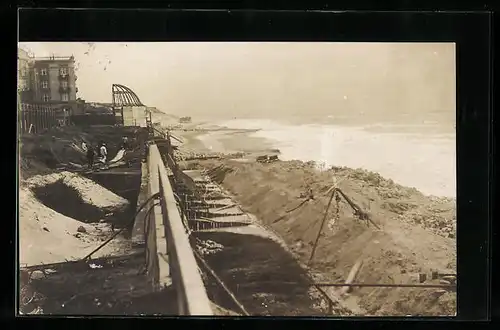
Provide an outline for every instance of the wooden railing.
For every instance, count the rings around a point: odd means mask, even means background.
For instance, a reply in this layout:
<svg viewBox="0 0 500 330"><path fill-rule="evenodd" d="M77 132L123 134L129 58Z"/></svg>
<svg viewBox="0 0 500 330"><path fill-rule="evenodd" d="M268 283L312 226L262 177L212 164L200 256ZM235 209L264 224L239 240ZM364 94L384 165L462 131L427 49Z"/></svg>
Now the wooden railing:
<svg viewBox="0 0 500 330"><path fill-rule="evenodd" d="M214 315L206 291L189 239L187 231L181 217L166 168L156 144L151 144L149 148L149 154L148 158L150 173L150 194L157 190L160 194L160 214L153 212L157 215L148 218L148 231L145 233L149 257L154 259L150 261L150 271L154 282L166 282L165 276L169 276L177 294L178 315Z"/></svg>

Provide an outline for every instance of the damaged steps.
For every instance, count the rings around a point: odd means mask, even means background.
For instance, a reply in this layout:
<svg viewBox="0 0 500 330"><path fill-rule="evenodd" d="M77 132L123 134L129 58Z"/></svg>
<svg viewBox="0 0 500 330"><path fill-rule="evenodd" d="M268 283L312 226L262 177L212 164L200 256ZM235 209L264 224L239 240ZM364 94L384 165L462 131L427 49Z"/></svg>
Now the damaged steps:
<svg viewBox="0 0 500 330"><path fill-rule="evenodd" d="M178 186L178 191L182 206L183 212L187 216L189 228L195 232L202 232L225 231L229 228L242 227L252 224L251 218L244 212L241 209L233 199L229 196L216 184L206 177L199 171L185 171L184 173L191 177L195 183L197 192L193 192L183 185Z"/></svg>

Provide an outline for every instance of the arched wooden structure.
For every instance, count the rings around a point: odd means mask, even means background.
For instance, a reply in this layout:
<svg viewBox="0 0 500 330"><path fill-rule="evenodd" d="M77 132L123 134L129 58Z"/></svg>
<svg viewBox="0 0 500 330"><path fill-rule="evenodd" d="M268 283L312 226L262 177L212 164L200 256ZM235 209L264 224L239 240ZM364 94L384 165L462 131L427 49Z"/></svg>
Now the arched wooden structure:
<svg viewBox="0 0 500 330"><path fill-rule="evenodd" d="M123 116L123 107L130 107L145 106L140 100L133 90L126 86L118 84L112 84L112 96L113 112L116 118L118 112L121 117L121 124L123 125L124 121Z"/></svg>

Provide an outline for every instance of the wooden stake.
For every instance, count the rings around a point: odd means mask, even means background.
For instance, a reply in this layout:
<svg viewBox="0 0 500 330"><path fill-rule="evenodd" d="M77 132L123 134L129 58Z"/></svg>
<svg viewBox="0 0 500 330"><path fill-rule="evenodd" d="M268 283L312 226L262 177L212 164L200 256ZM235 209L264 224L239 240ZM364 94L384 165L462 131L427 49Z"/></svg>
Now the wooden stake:
<svg viewBox="0 0 500 330"><path fill-rule="evenodd" d="M327 206L317 235L316 240L314 244L313 249L311 253L310 257L307 264L308 265L310 264L314 256L320 236L326 220L331 203L336 193L336 190L333 190Z"/></svg>
<svg viewBox="0 0 500 330"><path fill-rule="evenodd" d="M363 262L362 259L358 259L358 260L354 265L349 273L345 283L347 284L351 284L353 282L357 275L360 269ZM347 293L351 291L353 287L347 286L341 288L341 293L342 295Z"/></svg>

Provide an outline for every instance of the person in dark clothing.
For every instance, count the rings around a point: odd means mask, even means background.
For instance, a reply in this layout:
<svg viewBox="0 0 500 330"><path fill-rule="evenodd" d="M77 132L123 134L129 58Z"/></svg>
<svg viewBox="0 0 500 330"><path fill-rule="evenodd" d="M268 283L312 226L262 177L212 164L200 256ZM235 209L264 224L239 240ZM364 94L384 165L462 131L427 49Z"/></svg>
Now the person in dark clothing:
<svg viewBox="0 0 500 330"><path fill-rule="evenodd" d="M122 139L122 148L125 150L129 149L128 148L128 138L127 136L123 136Z"/></svg>
<svg viewBox="0 0 500 330"><path fill-rule="evenodd" d="M91 145L89 148L88 146L86 153L87 161L89 169L91 169L93 168L95 152L94 151L94 147L93 149Z"/></svg>
<svg viewBox="0 0 500 330"><path fill-rule="evenodd" d="M147 162L148 155L149 151L149 144L150 143L146 142L144 144L144 151L142 160L143 162Z"/></svg>

